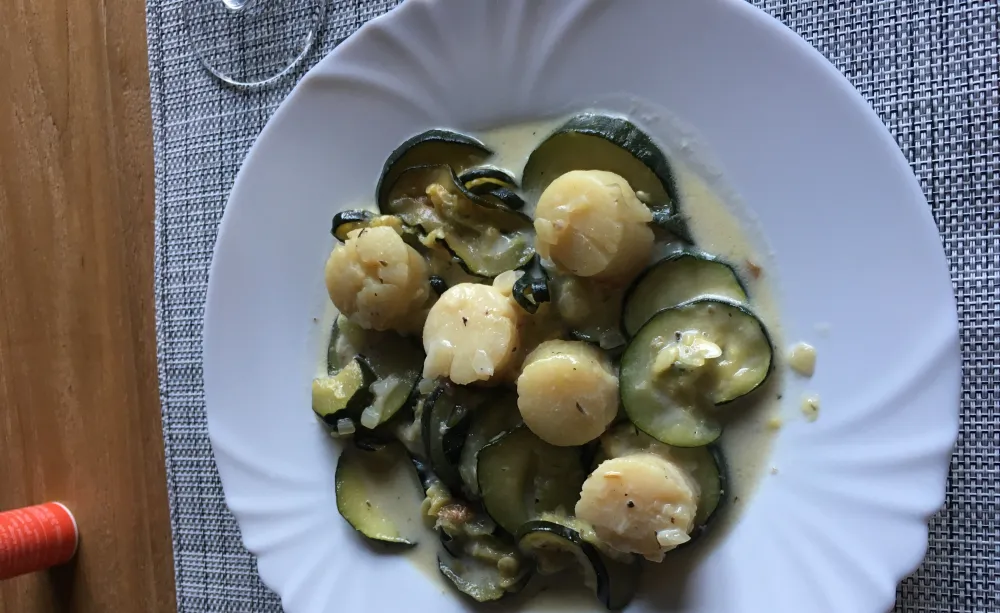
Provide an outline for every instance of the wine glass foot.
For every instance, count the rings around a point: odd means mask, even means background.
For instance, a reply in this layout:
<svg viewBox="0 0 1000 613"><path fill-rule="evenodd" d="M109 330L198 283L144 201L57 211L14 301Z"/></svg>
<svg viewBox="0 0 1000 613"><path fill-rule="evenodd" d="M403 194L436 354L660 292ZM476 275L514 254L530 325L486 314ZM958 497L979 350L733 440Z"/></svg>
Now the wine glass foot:
<svg viewBox="0 0 1000 613"><path fill-rule="evenodd" d="M241 88L257 88L271 84L294 70L313 47L325 18L326 0L186 0L183 9L191 50L211 74L225 83Z"/></svg>

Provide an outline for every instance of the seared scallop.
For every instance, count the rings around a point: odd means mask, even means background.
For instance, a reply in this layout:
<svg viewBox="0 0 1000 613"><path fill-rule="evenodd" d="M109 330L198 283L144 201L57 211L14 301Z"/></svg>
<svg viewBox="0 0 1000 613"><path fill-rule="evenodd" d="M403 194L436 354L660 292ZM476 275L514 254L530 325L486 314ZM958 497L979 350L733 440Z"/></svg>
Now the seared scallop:
<svg viewBox="0 0 1000 613"><path fill-rule="evenodd" d="M576 170L564 174L553 181L540 196L535 213L536 249L539 255L572 274L610 282L627 282L646 264L651 254L654 237L649 225L652 215L623 177L610 172L593 170Z"/></svg>
<svg viewBox="0 0 1000 613"><path fill-rule="evenodd" d="M389 225L355 230L349 233L346 243L337 246L330 255L325 268L325 281L331 299L340 312L352 321L364 328L382 331L391 329L404 333L414 332L420 328L420 313L430 294L428 265L420 254L404 242L397 230Z"/></svg>
<svg viewBox="0 0 1000 613"><path fill-rule="evenodd" d="M652 453L638 453L603 461L583 484L580 498L575 507L575 515L591 524L599 538L613 548L623 552L639 554L652 561L661 561L664 553L690 540L697 508L698 488L684 470L666 458Z"/></svg>
<svg viewBox="0 0 1000 613"><path fill-rule="evenodd" d="M606 356L598 349L584 342L553 340L542 343L526 358L520 375L517 380L518 406L525 423L531 431L550 444L561 446L581 445L599 437L618 413L618 381Z"/></svg>
<svg viewBox="0 0 1000 613"><path fill-rule="evenodd" d="M502 378L518 348L520 308L499 287L470 283L460 283L446 290L430 310L423 331L423 342L426 355L423 374L425 378L447 377L455 383L463 385L478 382L495 382Z"/></svg>

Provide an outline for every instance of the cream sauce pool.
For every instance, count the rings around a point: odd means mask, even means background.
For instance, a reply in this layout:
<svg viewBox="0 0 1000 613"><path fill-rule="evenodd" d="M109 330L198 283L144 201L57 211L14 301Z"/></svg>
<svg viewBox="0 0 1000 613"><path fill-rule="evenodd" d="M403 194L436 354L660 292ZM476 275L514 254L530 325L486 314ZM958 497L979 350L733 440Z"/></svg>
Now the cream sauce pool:
<svg viewBox="0 0 1000 613"><path fill-rule="evenodd" d="M691 154L689 142L676 148L669 142L658 141L671 163L682 209L687 218L692 236L699 248L723 259L736 269L750 296L751 307L768 329L774 347L785 347L778 311L774 283L770 276L772 258L745 211L737 211L728 191L716 181L714 186L692 169L705 167ZM780 399L785 371L781 351L774 351L775 368L765 384L747 397L728 406L731 415L720 441L728 466L728 500L720 510L712 530L694 546L667 556L663 564L647 564L646 574L651 575L659 571L668 577L695 563L732 529L751 500L761 479L772 473L769 460L780 417ZM566 119L559 119L519 124L474 134L497 154L488 163L507 170L518 177L531 151ZM542 592L529 588L523 594L506 598L491 609L526 611L601 611L605 610L579 581L549 583ZM437 570L438 539L429 530L417 546L408 553L415 565L445 591L461 597L448 586ZM422 495L415 481L397 481L393 486L413 491L401 498L414 497L414 505L394 505L388 510L400 527L412 528L417 521ZM321 344L321 354L317 356L317 376L326 375L326 345L337 312L329 301L321 326L327 336Z"/></svg>

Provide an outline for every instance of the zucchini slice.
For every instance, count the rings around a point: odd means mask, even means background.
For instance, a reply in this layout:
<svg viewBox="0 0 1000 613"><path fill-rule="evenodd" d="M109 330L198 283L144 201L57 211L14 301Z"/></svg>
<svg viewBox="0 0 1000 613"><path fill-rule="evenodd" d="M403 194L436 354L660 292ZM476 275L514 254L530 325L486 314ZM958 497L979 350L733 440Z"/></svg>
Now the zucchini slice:
<svg viewBox="0 0 1000 613"><path fill-rule="evenodd" d="M457 590L478 602L489 602L498 600L509 594L520 592L528 582L531 575L530 568L520 560L516 550L512 548L495 548L481 545L480 539L475 539L471 544L478 549L474 554L467 553L456 558L446 551L438 556L438 569L454 585ZM465 547L467 552L470 544L466 542Z"/></svg>
<svg viewBox="0 0 1000 613"><path fill-rule="evenodd" d="M516 280L512 289L512 296L517 304L529 314L534 314L542 303L551 301L552 297L549 276L539 262L537 254L533 259L532 263L525 267L525 273Z"/></svg>
<svg viewBox="0 0 1000 613"><path fill-rule="evenodd" d="M515 179L505 171L494 167L487 166L469 170L458 177L458 183L464 187L468 192L512 209L519 210L525 206L525 202L514 190L518 187Z"/></svg>
<svg viewBox="0 0 1000 613"><path fill-rule="evenodd" d="M431 129L409 138L390 154L383 167L376 189L376 201L381 209L389 192L399 175L412 166L439 165L446 165L458 172L477 165L491 156L492 152L481 142L475 138L448 130Z"/></svg>
<svg viewBox="0 0 1000 613"><path fill-rule="evenodd" d="M477 477L484 508L499 526L511 534L516 534L521 525L545 512L568 513L575 507L585 477L579 447L557 447L544 442L524 426L519 426L493 439L478 452Z"/></svg>
<svg viewBox="0 0 1000 613"><path fill-rule="evenodd" d="M433 291L439 296L443 294L449 288L447 281L442 277L438 275L431 275L429 278L429 283Z"/></svg>
<svg viewBox="0 0 1000 613"><path fill-rule="evenodd" d="M537 197L554 179L571 170L606 170L622 176L637 193L642 192L644 201L654 214L654 221L676 234L685 238L689 236L683 216L679 210L676 188L669 162L664 154L648 135L626 119L591 113L584 113L573 117L549 136L530 155L523 171L522 182L524 191Z"/></svg>
<svg viewBox="0 0 1000 613"><path fill-rule="evenodd" d="M516 181L513 176L501 169L493 166L483 166L481 167L473 168L461 173L458 178L459 182L467 189L475 193L485 192L494 187L502 187L515 190L518 186Z"/></svg>
<svg viewBox="0 0 1000 613"><path fill-rule="evenodd" d="M694 522L695 528L692 538L705 531L726 499L727 493L727 473L725 461L720 447L715 444L696 448L674 448L673 453L678 462L686 469L699 486L700 494Z"/></svg>
<svg viewBox="0 0 1000 613"><path fill-rule="evenodd" d="M688 251L680 251L661 260L646 270L633 284L625 296L622 317L622 327L627 335L631 337L657 312L700 297L718 297L746 304L747 294L734 270L727 264L705 254Z"/></svg>
<svg viewBox="0 0 1000 613"><path fill-rule="evenodd" d="M338 240L342 242L346 242L348 233L355 229L362 228L366 226L374 218L374 214L369 211L357 209L359 210L348 210L339 212L333 217L331 233Z"/></svg>
<svg viewBox="0 0 1000 613"><path fill-rule="evenodd" d="M401 173L381 209L383 213L398 215L405 224L416 227L431 235L455 257L469 274L490 278L505 271L519 268L528 263L534 254L531 218L498 201L484 196L478 196L467 190L459 182L452 168L441 165L413 167Z"/></svg>
<svg viewBox="0 0 1000 613"><path fill-rule="evenodd" d="M449 490L456 493L461 491L462 481L458 468L464 444L471 425L471 415L477 399L471 392L450 384L440 384L424 398L421 427L425 455L434 473Z"/></svg>
<svg viewBox="0 0 1000 613"><path fill-rule="evenodd" d="M386 543L409 546L417 543L411 535L404 535L387 511L412 501L411 517L419 513L420 497L406 453L399 445L387 445L370 451L354 446L347 446L340 455L335 474L335 483L337 506L339 513L353 528L369 539ZM412 500L408 501L399 495L400 487L413 490Z"/></svg>
<svg viewBox="0 0 1000 613"><path fill-rule="evenodd" d="M547 520L534 520L523 524L517 535L518 546L524 554L536 559L541 570L547 567L553 570L568 567L568 562L575 561L582 572L585 584L594 591L598 599L610 610L620 610L629 604L636 593L641 565L633 555L628 563L619 561L605 555L576 529L567 524L580 523L572 520L558 522Z"/></svg>
<svg viewBox="0 0 1000 613"><path fill-rule="evenodd" d="M412 341L393 332L381 332L363 329L341 315L334 324L328 351L328 368L334 372L346 356L364 356L363 361L375 375L368 383L368 398L355 417L360 420L361 425L370 430L388 421L404 407L409 405L421 376L424 356L421 348Z"/></svg>
<svg viewBox="0 0 1000 613"><path fill-rule="evenodd" d="M357 419L371 398L369 387L377 377L365 359L359 356L353 359L344 367L334 374L314 379L312 383L312 408L315 414L329 426L336 427L340 419Z"/></svg>
<svg viewBox="0 0 1000 613"><path fill-rule="evenodd" d="M722 426L713 414L712 407L731 401L756 389L770 375L773 350L767 333L761 322L745 306L717 299L702 298L662 311L650 319L637 333L627 347L622 358L620 376L620 394L626 413L635 426L663 443L680 447L695 447L711 443L721 434Z"/></svg>
<svg viewBox="0 0 1000 613"><path fill-rule="evenodd" d="M493 438L519 425L522 421L517 405L516 393L508 391L486 402L473 413L469 430L460 456L459 471L467 493L475 499L480 496L477 474L477 457L480 450Z"/></svg>
<svg viewBox="0 0 1000 613"><path fill-rule="evenodd" d="M625 346L626 338L620 327L622 303L624 292L622 288L607 286L591 280L577 277L560 275L551 279L549 283L552 300L560 316L570 327L569 335L574 339L594 344L607 351L615 351Z"/></svg>

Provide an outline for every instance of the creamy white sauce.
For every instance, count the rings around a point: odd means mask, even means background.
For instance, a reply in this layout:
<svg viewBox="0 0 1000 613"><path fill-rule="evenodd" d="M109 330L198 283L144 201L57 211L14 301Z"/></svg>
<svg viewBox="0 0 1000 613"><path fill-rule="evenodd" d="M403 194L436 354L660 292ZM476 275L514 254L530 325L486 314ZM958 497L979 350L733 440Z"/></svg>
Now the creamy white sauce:
<svg viewBox="0 0 1000 613"><path fill-rule="evenodd" d="M775 347L785 347L777 303L775 283L770 273L774 270L773 259L748 211L735 209L739 200L724 186L718 172L697 155L690 132L671 122L667 131L674 142L660 142L671 162L682 208L688 219L690 231L698 247L725 260L737 270L750 296L751 307L767 328ZM729 500L712 530L696 544L668 556L661 565L648 565L647 572L680 578L690 572L690 567L729 532L751 500L763 475L776 473L769 461L774 440L783 422L780 410L784 368L782 351L774 351L774 358L778 363L766 383L750 395L731 404L728 409L733 418L728 422L720 441L727 461L729 472ZM496 610L539 611L600 611L604 610L577 578L566 582L534 581L521 594L512 596L491 607ZM509 171L519 180L524 165L532 150L551 132L566 120L559 118L513 125L475 134L497 154L489 163ZM429 531L408 554L418 568L443 587L446 583L437 570L437 538ZM674 121L664 111L626 100L631 112L623 113L642 125ZM331 303L320 323L326 337L318 360L317 375L326 374L326 346L336 313ZM403 508L390 509L400 526L410 524L416 518L405 516ZM620 108L624 105L618 101L597 108ZM370 204L358 208L373 208Z"/></svg>

